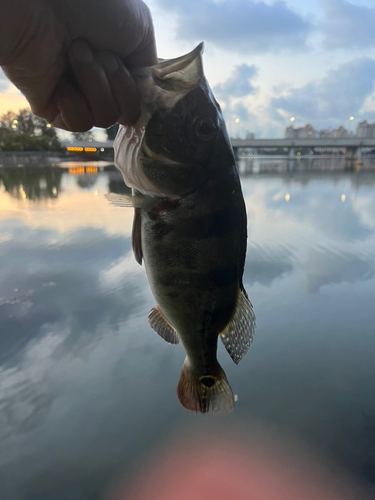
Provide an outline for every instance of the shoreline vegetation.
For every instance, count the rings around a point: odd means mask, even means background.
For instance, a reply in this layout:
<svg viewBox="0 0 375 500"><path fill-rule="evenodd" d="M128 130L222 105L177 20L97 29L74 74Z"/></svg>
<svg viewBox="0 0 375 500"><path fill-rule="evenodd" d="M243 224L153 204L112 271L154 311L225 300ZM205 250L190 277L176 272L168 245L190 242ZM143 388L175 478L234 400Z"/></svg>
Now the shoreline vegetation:
<svg viewBox="0 0 375 500"><path fill-rule="evenodd" d="M0 152L44 152L49 151L62 152L62 146L57 136L56 129L50 124L43 119L35 116L27 109L22 109L17 113L9 111L0 117Z"/></svg>

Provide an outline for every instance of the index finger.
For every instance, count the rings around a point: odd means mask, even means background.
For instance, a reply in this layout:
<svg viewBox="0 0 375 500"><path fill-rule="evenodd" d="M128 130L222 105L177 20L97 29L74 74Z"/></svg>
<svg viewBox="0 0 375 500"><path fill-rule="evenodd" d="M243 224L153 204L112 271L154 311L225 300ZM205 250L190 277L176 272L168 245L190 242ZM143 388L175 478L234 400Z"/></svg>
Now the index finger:
<svg viewBox="0 0 375 500"><path fill-rule="evenodd" d="M137 87L133 78L118 56L112 52L107 50L98 51L97 56L105 71L112 93L120 111L120 114L117 120L117 122L123 125L131 125L135 123L140 114L140 110Z"/></svg>

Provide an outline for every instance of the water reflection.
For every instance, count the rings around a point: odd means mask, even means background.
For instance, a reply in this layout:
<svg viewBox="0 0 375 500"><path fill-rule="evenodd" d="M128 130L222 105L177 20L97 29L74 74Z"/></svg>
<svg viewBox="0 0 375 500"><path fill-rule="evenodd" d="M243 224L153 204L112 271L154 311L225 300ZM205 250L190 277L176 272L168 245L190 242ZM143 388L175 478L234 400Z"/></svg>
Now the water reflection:
<svg viewBox="0 0 375 500"><path fill-rule="evenodd" d="M293 261L294 257L287 248L281 246L275 247L265 247L265 246L250 242L247 261L246 260L247 278L247 282L252 285L258 283L269 287L275 279L280 278L284 275L292 272L294 266Z"/></svg>
<svg viewBox="0 0 375 500"><path fill-rule="evenodd" d="M345 282L353 284L359 281L367 281L373 279L375 272L375 255L369 256L366 260L366 257L352 254L347 252L324 248L316 248L311 250L306 263L307 272L306 273L306 285L309 292L318 292L321 287L325 285Z"/></svg>
<svg viewBox="0 0 375 500"><path fill-rule="evenodd" d="M354 161L343 156L323 156L319 155L295 158L291 159L286 156L275 156L271 155L250 157L246 155L240 156L238 160L238 166L241 174L267 173L300 172L342 172L346 171L359 172L374 171L375 167L375 159L372 157L363 157L360 163Z"/></svg>
<svg viewBox="0 0 375 500"><path fill-rule="evenodd" d="M39 200L43 198L54 198L58 197L60 191L60 187L63 171L59 168L46 167L42 168L19 168L12 167L0 169L0 185L3 184L5 191L18 200L26 199L35 200Z"/></svg>
<svg viewBox="0 0 375 500"><path fill-rule="evenodd" d="M128 192L115 168L101 165L96 172L71 175L68 169L0 169L0 487L5 499L99 499L120 468L130 471L134 461L143 462L151 448L175 433L202 429L203 421L183 412L173 394L184 357L182 348L171 349L148 326L146 317L154 303L142 268L132 259L130 236L133 210L122 210L108 204L103 195L108 192ZM248 214L248 253L243 281L257 311L258 326L256 338L246 358L236 368L223 350L218 354L235 393L240 396L233 415L224 418L219 425L236 430L240 423L250 436L256 420L318 448L319 452L340 462L371 485L375 476L375 458L372 450L375 407L374 379L375 267L375 174L363 172L324 174L293 171L285 174L250 174L242 178ZM21 186L26 197L19 196Z"/></svg>

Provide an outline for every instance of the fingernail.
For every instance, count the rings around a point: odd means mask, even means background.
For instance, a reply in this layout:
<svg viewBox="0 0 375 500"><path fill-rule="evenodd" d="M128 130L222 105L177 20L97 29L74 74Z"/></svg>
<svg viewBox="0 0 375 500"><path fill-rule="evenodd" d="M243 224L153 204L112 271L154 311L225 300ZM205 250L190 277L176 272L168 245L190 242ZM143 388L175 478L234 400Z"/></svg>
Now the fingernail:
<svg viewBox="0 0 375 500"><path fill-rule="evenodd" d="M106 53L99 53L98 56L101 63L106 73L114 73L118 70L119 66L117 59L110 53Z"/></svg>
<svg viewBox="0 0 375 500"><path fill-rule="evenodd" d="M76 40L73 42L73 46L72 48L74 55L79 63L84 64L89 64L93 62L94 61L94 57L92 52L88 44L83 40Z"/></svg>

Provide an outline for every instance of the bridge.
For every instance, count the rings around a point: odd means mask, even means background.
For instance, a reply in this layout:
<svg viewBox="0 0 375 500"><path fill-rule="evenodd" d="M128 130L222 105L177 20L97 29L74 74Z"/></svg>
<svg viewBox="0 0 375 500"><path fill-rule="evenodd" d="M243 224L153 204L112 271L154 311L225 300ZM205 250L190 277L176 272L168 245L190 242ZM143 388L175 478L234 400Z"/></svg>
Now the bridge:
<svg viewBox="0 0 375 500"><path fill-rule="evenodd" d="M296 153L300 149L308 149L313 152L317 147L322 150L327 149L337 149L344 153L348 159L360 158L361 154L362 148L375 148L375 138L350 138L316 138L294 139L231 139L232 146L237 158L240 149L269 149L274 148L286 150L286 154L291 158L295 157Z"/></svg>
<svg viewBox="0 0 375 500"><path fill-rule="evenodd" d="M285 150L285 154L294 159L299 149L308 149L313 152L317 147L322 150L334 148L341 151L349 159L360 158L362 148L375 148L375 138L350 138L317 138L295 139L231 139L232 146L236 157L239 157L239 153L241 149L270 149L275 148ZM68 152L94 156L98 156L113 149L113 141L100 142L92 140L90 141L85 141L63 142L64 146Z"/></svg>

